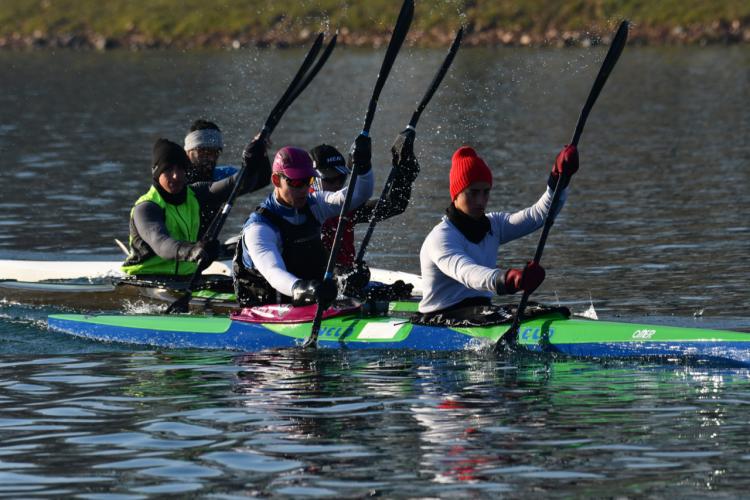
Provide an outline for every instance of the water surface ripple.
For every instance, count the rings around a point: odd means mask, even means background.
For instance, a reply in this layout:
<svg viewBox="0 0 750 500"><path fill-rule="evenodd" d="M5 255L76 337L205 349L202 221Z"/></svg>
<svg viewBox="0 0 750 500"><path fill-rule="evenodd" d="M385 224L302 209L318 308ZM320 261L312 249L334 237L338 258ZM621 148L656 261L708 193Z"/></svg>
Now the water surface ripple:
<svg viewBox="0 0 750 500"><path fill-rule="evenodd" d="M474 497L508 493L512 495L591 496L661 494L668 490L678 496L719 491L738 493L748 487L746 436L750 390L747 372L689 367L591 363L520 358L500 361L467 353L448 356L415 355L381 356L370 353L303 353L290 351L240 356L220 353L175 351L89 354L85 363L71 357L34 364L25 356L7 356L0 371L0 493L10 495L76 496L173 494L340 497Z"/></svg>

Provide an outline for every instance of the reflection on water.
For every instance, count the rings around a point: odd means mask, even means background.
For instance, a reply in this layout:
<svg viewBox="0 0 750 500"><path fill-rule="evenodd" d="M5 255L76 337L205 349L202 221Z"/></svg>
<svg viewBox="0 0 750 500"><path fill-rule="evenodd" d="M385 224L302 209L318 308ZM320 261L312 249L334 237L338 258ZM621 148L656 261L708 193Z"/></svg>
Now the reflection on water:
<svg viewBox="0 0 750 500"><path fill-rule="evenodd" d="M236 357L220 353L184 352L108 354L38 359L7 356L0 365L0 472L2 491L13 496L38 495L185 493L360 497L370 495L417 497L547 493L610 495L613 487L622 494L697 494L717 491L736 495L747 487L745 431L748 384L747 373L688 368L569 362L546 363L535 359L491 360L469 355L439 356L415 355L381 356L359 353L305 353L284 351Z"/></svg>

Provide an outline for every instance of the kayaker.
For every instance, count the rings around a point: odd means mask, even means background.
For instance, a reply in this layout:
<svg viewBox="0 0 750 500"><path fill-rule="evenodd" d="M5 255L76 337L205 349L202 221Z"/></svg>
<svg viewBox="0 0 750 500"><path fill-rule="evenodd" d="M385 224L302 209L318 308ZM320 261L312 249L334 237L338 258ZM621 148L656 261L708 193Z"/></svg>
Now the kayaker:
<svg viewBox="0 0 750 500"><path fill-rule="evenodd" d="M218 160L222 153L224 147L223 136L219 127L213 122L202 119L198 119L192 123L187 134L184 139L184 148L192 165L185 171L188 184L199 182L213 182L221 180L238 172L236 167L225 165L217 166Z"/></svg>
<svg viewBox="0 0 750 500"><path fill-rule="evenodd" d="M529 263L522 279L522 269L512 268L504 270L496 266L498 249L500 245L524 236L542 227L553 197L554 188L560 175L565 173L568 180L578 169L578 154L575 146L567 145L558 155L549 178L546 191L534 205L514 213L498 212L485 213L493 183L492 173L484 161L471 147L463 146L453 154L450 172L450 190L451 202L442 221L433 228L424 241L420 253L423 295L418 308L420 315L418 322L440 322L465 319L475 324L495 321L487 309L494 294L502 295L513 294L521 290L532 292L543 282L546 273L541 265ZM565 189L561 194L559 208L563 205L568 193ZM477 308L485 308L481 314L477 314Z"/></svg>
<svg viewBox="0 0 750 500"><path fill-rule="evenodd" d="M223 150L224 145L222 132L214 122L201 119L194 121L184 140L184 148L190 160L191 164L186 173L188 185L198 182L214 182L222 180L237 173L238 168L227 165L216 165ZM201 226L198 238L202 238L203 234L215 217L221 205L203 204L201 208ZM236 241L231 239L221 247L221 258L232 258ZM258 180L258 187L267 185L270 181L270 167ZM243 165L248 156L250 145L248 143L243 152Z"/></svg>
<svg viewBox="0 0 750 500"><path fill-rule="evenodd" d="M318 301L329 302L336 297L338 287L331 281L322 281L329 254L321 240L321 224L340 213L346 195L346 188L334 192L310 190L310 186L317 175L311 158L305 150L293 147L284 147L278 151L274 159L271 179L275 189L248 218L244 225L234 260L234 286L239 303L244 307L270 303L291 302L296 305L310 304ZM358 207L372 195L374 181L371 166L371 142L369 137L359 136L352 147L349 162L359 174L350 206Z"/></svg>
<svg viewBox="0 0 750 500"><path fill-rule="evenodd" d="M408 130L399 136L392 148L393 155L400 154L398 166L395 170L395 178L379 209L379 220L384 220L403 213L408 206L411 194L412 185L419 172L419 165L413 151L414 131ZM309 151L318 176L314 182L315 191L337 191L343 188L350 172L343 156L335 147L323 143ZM344 231L336 265L344 272L353 268L356 254L354 238L354 225L364 223L369 223L379 199L371 199L350 213ZM325 248L329 251L332 247L339 217L335 216L325 221L322 226L322 239Z"/></svg>
<svg viewBox="0 0 750 500"><path fill-rule="evenodd" d="M220 247L216 240L206 241L201 240L201 209L205 207L215 211L229 196L237 180L239 173L214 183L205 182L188 185L186 181L186 172L190 165L190 161L182 146L165 139L158 139L153 146L152 173L152 185L148 192L139 198L131 211L130 224L130 253L121 269L129 275L191 276L195 271L199 262L206 266L216 258ZM266 145L254 139L246 149L245 160L249 164L238 194L243 194L264 186L270 174L270 163L266 154Z"/></svg>

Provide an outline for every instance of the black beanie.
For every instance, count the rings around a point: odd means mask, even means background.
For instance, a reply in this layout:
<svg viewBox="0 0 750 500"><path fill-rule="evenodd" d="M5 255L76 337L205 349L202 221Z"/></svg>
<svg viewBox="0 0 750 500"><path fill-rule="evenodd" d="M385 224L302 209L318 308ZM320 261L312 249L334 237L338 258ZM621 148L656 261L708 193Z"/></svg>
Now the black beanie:
<svg viewBox="0 0 750 500"><path fill-rule="evenodd" d="M189 159L182 146L163 138L159 138L154 144L152 154L152 177L157 180L162 172L169 166L179 166L185 169L189 168L191 164Z"/></svg>
<svg viewBox="0 0 750 500"><path fill-rule="evenodd" d="M327 178L336 177L340 175L348 175L351 171L347 168L345 158L335 147L325 144L321 144L312 149L310 153L313 160L313 165L319 174L321 178Z"/></svg>

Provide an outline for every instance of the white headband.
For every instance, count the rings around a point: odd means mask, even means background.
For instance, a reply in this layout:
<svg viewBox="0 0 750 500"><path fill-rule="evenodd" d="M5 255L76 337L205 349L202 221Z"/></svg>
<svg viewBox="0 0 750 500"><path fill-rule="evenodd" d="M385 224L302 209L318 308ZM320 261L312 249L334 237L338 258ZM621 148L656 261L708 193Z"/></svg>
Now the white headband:
<svg viewBox="0 0 750 500"><path fill-rule="evenodd" d="M215 129L202 129L191 132L185 137L184 144L184 149L187 151L198 148L202 148L223 149L223 140L221 132Z"/></svg>

